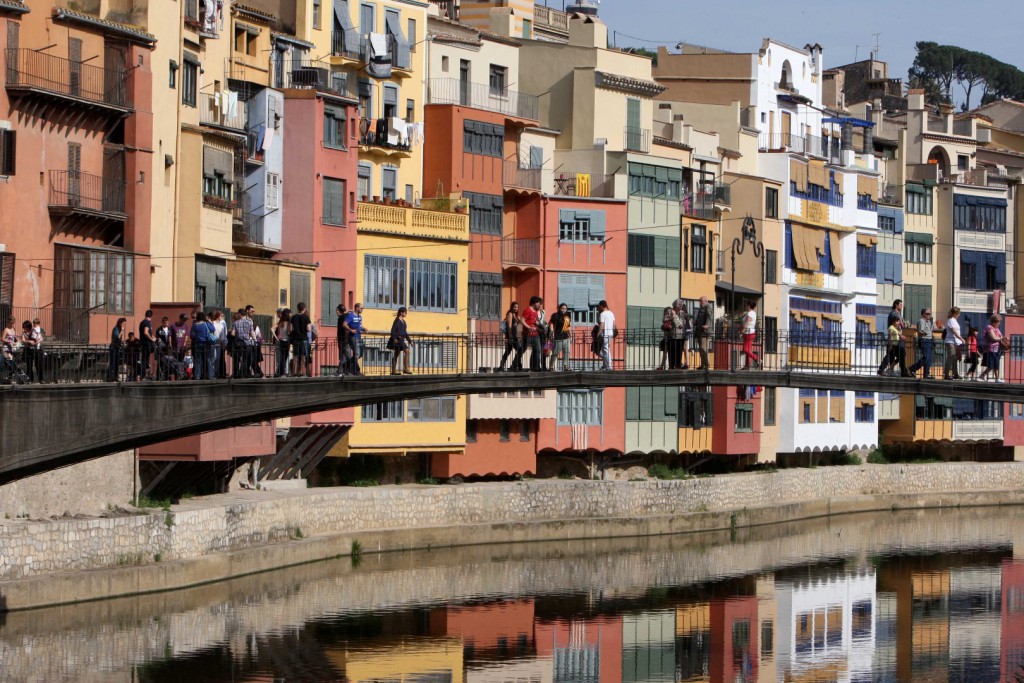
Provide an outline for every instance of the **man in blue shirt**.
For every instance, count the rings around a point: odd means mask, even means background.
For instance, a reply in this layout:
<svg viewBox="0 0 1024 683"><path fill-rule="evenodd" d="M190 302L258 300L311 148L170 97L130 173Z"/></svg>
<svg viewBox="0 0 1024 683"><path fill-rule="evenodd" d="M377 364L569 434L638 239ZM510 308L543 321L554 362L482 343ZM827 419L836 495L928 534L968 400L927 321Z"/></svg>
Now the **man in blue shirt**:
<svg viewBox="0 0 1024 683"><path fill-rule="evenodd" d="M363 310L361 303L356 303L352 311L348 312L344 319L343 324L347 337L347 343L351 351L351 359L348 363L350 373L356 375L362 374L358 362L360 357L361 341L361 334L364 329L361 314Z"/></svg>

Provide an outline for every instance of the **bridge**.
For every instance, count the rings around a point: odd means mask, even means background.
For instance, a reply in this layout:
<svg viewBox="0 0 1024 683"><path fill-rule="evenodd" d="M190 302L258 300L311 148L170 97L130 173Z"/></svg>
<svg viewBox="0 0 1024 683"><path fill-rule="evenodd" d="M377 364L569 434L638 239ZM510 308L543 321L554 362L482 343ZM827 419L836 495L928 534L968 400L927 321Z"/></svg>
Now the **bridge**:
<svg viewBox="0 0 1024 683"><path fill-rule="evenodd" d="M564 389L663 386L757 386L802 389L829 389L1024 403L1024 383L964 382L885 377L857 368L802 368L791 362L777 369L682 371L635 370L538 372L443 372L397 376L332 377L124 383L95 382L1 387L0 395L0 484L121 451L191 434L318 411L381 402L455 394L471 394L524 389Z"/></svg>

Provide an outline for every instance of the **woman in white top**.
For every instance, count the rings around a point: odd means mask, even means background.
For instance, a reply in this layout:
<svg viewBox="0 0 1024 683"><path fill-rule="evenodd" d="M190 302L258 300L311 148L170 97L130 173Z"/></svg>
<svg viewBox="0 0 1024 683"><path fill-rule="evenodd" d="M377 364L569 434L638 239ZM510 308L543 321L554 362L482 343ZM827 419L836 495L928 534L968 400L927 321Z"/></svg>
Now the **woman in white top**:
<svg viewBox="0 0 1024 683"><path fill-rule="evenodd" d="M211 321L214 327L214 334L211 340L214 360L214 366L215 378L222 378L226 376L226 372L224 355L224 351L227 345L227 324L221 311L215 309L211 315Z"/></svg>
<svg viewBox="0 0 1024 683"><path fill-rule="evenodd" d="M746 306L747 310L742 319L743 349L743 353L746 359L744 369L748 369L759 366L760 362L760 358L754 350L754 343L756 336L757 319L756 310L757 303L753 301L747 301Z"/></svg>
<svg viewBox="0 0 1024 683"><path fill-rule="evenodd" d="M961 379L959 372L958 365L964 342L959 324L957 319L961 310L957 307L952 307L949 312L945 327L944 337L945 345L944 379Z"/></svg>

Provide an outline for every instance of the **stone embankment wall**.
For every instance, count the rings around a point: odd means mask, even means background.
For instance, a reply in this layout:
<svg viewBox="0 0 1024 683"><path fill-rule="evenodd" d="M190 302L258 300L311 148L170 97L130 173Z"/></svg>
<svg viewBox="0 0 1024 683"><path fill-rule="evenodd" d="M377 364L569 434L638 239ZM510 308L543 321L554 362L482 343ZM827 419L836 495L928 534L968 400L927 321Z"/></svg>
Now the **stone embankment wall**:
<svg viewBox="0 0 1024 683"><path fill-rule="evenodd" d="M137 491L134 451L125 451L26 478L0 487L0 518L6 519L29 518L36 519L44 517L67 515L98 515L110 507L127 505Z"/></svg>
<svg viewBox="0 0 1024 683"><path fill-rule="evenodd" d="M739 510L727 523L742 526L786 519L786 512L753 512L754 508L774 509L807 501L837 500L853 496L896 496L898 507L914 507L914 495L949 492L1024 491L1024 463L953 463L928 465L870 465L791 470L668 481L621 482L550 480L444 486L415 486L242 492L186 501L168 511L121 517L43 521L7 520L0 529L0 581L50 574L183 560L264 546L303 537L348 535L361 538L366 551L433 545L666 533L700 529L700 524L679 525L672 521L681 515ZM371 532L386 532L417 528L425 531L405 535L400 543L375 543ZM790 518L832 512L831 504L810 513L794 511ZM711 514L703 528L722 528L722 517ZM244 573L246 568L226 565L218 570L229 576ZM972 504L970 494L953 504ZM660 525L638 523L650 519L661 520ZM305 554L294 562L316 558Z"/></svg>

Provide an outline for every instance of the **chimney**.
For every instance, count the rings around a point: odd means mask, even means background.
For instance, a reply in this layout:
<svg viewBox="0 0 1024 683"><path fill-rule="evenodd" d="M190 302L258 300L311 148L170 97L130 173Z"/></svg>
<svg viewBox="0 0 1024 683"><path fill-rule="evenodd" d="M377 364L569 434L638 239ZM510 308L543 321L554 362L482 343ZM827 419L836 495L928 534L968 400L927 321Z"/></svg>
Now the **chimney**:
<svg viewBox="0 0 1024 683"><path fill-rule="evenodd" d="M852 125L848 123L843 123L841 129L841 150L845 152L853 149L853 129Z"/></svg>
<svg viewBox="0 0 1024 683"><path fill-rule="evenodd" d="M570 16L569 21L569 44L574 46L604 49L608 48L608 28L596 15L592 16L578 13Z"/></svg>
<svg viewBox="0 0 1024 683"><path fill-rule="evenodd" d="M908 111L923 111L925 107L925 91L922 89L909 89L907 95L907 105Z"/></svg>
<svg viewBox="0 0 1024 683"><path fill-rule="evenodd" d="M684 116L681 114L677 114L673 116L672 125L672 138L674 142L680 143L684 143L684 125L685 127Z"/></svg>

